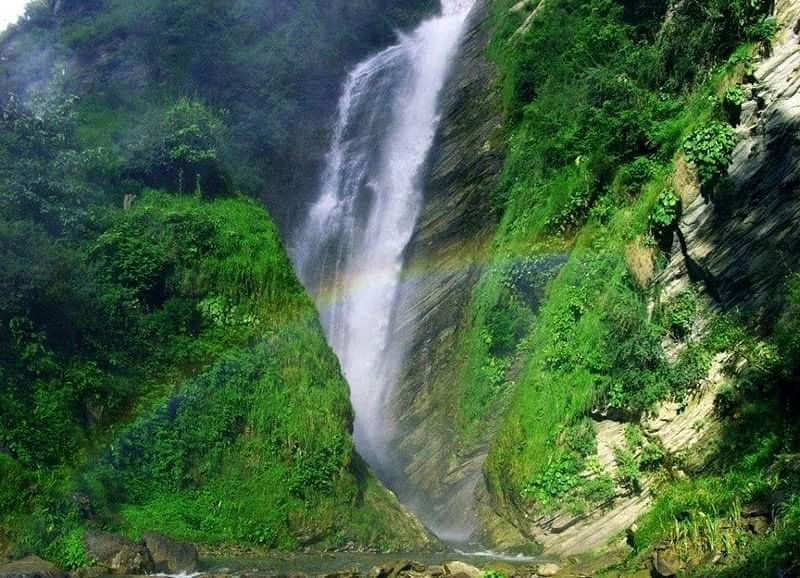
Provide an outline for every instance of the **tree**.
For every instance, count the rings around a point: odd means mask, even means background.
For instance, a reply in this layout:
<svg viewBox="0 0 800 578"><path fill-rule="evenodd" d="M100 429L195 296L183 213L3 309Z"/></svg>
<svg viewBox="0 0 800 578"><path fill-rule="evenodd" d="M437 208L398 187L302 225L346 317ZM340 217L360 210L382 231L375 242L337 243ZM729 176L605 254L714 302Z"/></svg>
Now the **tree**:
<svg viewBox="0 0 800 578"><path fill-rule="evenodd" d="M144 126L139 136L131 146L131 163L133 176L155 187L173 188L181 193L193 189L196 194L225 192L226 179L220 158L225 129L222 121L200 100L182 97Z"/></svg>

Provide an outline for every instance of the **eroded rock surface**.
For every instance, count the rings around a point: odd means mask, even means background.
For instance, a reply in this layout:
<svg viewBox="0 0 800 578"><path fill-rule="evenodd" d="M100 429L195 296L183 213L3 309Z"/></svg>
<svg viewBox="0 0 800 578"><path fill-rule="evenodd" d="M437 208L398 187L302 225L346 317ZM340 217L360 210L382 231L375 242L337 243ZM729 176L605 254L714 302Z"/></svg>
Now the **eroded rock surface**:
<svg viewBox="0 0 800 578"><path fill-rule="evenodd" d="M470 18L470 25L443 97L441 129L431 154L424 202L414 235L407 251L405 283L402 288L394 322L396 339L403 340L408 356L394 397L387 406L396 411L396 451L405 471L399 479L388 481L421 518L444 537L464 538L477 523L473 506L486 449L481 442L471 447L461 447L452 419L458 361L453 354L472 286L477 280L481 265L481 249L493 227L487 223L488 199L502 165L502 154L492 139L500 123L500 108L494 100L495 70L486 58L488 6L484 0L479 0ZM460 536L448 536L444 525L459 529Z"/></svg>
<svg viewBox="0 0 800 578"><path fill-rule="evenodd" d="M795 26L800 16L800 3L789 0L776 2L776 11L782 30L770 56L759 64L754 74L755 81L747 87L751 99L743 107L742 121L737 129L740 138L728 173L732 183L731 189L709 200L701 195L689 195L679 227L675 254L662 277L665 295L677 293L690 280L703 282L711 295L723 309L737 308L768 325L782 304L780 297L782 285L788 274L800 269L800 183L800 65L800 37Z"/></svg>
<svg viewBox="0 0 800 578"><path fill-rule="evenodd" d="M114 574L144 574L152 572L155 568L150 552L143 544L134 542L118 535L106 532L94 531L87 531L84 540L87 553L93 558L111 569Z"/></svg>
<svg viewBox="0 0 800 578"><path fill-rule="evenodd" d="M148 532L143 535L142 539L152 557L156 571L174 574L187 574L195 571L198 561L198 552L194 545L178 541L158 533Z"/></svg>

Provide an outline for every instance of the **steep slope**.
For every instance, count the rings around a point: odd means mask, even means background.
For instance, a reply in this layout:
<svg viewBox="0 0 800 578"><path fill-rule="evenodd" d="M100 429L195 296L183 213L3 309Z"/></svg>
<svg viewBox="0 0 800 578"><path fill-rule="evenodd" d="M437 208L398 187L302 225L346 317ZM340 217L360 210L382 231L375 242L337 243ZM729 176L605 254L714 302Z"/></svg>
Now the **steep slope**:
<svg viewBox="0 0 800 578"><path fill-rule="evenodd" d="M404 385L395 407L407 429L398 441L409 457L405 495L412 505L421 493L434 498L417 502L439 528L463 527L474 517L476 476L487 438L490 450L483 469L487 493L478 492L482 541L510 549L538 542L552 552L570 553L603 547L641 518L640 531L629 533L636 552L645 557L660 540L681 553L680 563L698 565L706 555L722 564L715 572L747 567L752 559L770 569L790 562L774 548L790 548L797 480L785 458L796 453L796 355L791 337L797 246L794 194L794 77L796 2L777 2L777 19L768 18L768 2L556 2L492 2L490 55L497 66L507 148L502 176L497 184L478 173L475 190L458 183L440 194L447 153L433 163L431 187L408 263L409 290L398 317L401 334L413 336ZM462 163L486 160L492 148L476 149L474 135L485 135L485 95L468 92L462 114L444 125L441 140L454 150L463 147ZM765 542L747 531L747 512L762 510L776 508L774 539ZM462 132L460 121L472 114L481 119ZM698 528L703 515L718 534ZM717 539L728 540L727 553L720 556ZM785 429L783 449L773 441ZM493 229L492 212L501 216Z"/></svg>
<svg viewBox="0 0 800 578"><path fill-rule="evenodd" d="M268 53L258 74L278 78L287 51L296 50L298 38L284 36L290 29L320 17L314 39L322 51L336 47L313 78L303 79L301 67L291 72L289 96L266 84L258 99L276 98L291 109L311 94L318 100L306 125L322 143L329 101L312 86L324 75L326 85L336 83L351 59L393 37L382 4L368 3L347 9L339 4L256 3L66 2L33 5L27 21L1 38L3 100L0 104L0 256L4 273L0 306L0 478L0 556L35 550L67 568L87 564L81 538L86 528L113 529L134 537L153 528L216 551L299 547L409 549L430 547L432 538L373 477L352 449L352 412L338 363L324 340L313 305L294 275L273 221L263 208L237 191L260 192L269 179L250 182L242 161L269 154L242 139L249 122L268 122L266 117L247 113L255 95L225 92L236 83L216 69L230 56L243 57L237 74L251 74L244 64ZM352 24L378 30L356 39L329 33L352 16ZM248 55L228 41L238 33L252 41ZM292 115L259 105L260 109L285 121ZM402 9L411 22L422 4ZM275 198L294 203L280 186Z"/></svg>

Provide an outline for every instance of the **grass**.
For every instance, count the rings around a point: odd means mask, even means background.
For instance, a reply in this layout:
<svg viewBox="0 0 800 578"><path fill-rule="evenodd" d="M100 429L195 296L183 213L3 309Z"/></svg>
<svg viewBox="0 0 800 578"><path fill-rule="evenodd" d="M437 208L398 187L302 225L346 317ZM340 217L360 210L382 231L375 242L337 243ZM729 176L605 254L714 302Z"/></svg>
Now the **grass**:
<svg viewBox="0 0 800 578"><path fill-rule="evenodd" d="M459 421L464 437L476 436L489 423L500 423L485 468L490 490L502 509L530 511L567 507L583 489L581 472L592 466L586 458L567 446L563 435L595 409L608 409L632 422L660 400L687 396L707 372L712 355L722 344L694 343L675 361L668 361L660 343L666 336L685 340L698 313L688 294L653 317L647 306L657 290L649 284L665 259L660 246L676 224L677 198L664 193L672 188L674 162L683 156L683 145L696 129L712 122L725 123L724 95L741 80L754 47L746 42L747 32L731 22L713 32L721 35L718 44L704 44L713 26L703 15L674 13L670 26L661 31L663 14L653 2L649 16L632 18L627 5L611 1L577 2L563 1L545 3L527 32L516 34L524 16L509 10L513 2L495 2L490 54L500 69L500 90L506 109L507 158L495 199L500 221L487 259L490 264L473 290L469 313L470 324L463 337ZM529 307L515 287L505 263L540 257L569 248L569 258L548 286L541 306ZM693 66L672 57L680 48L704 51ZM754 2L751 22L760 21L766 7ZM736 6L717 3L722 14ZM596 492L598 502L608 498L608 492ZM635 486L633 466L627 480ZM725 156L730 144L726 142L719 156ZM508 316L517 324L497 322ZM498 351L497 342L512 344Z"/></svg>

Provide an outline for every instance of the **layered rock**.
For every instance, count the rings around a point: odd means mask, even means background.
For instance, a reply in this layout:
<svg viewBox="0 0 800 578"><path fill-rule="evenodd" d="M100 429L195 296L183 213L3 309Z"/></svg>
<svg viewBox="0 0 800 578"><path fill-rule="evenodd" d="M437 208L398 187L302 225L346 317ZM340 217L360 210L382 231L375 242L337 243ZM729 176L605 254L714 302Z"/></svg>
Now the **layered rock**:
<svg viewBox="0 0 800 578"><path fill-rule="evenodd" d="M782 305L780 297L785 279L800 268L800 229L796 226L800 218L800 102L800 40L796 26L800 18L800 4L790 0L777 1L776 12L782 30L770 56L761 61L748 88L750 99L743 107L742 119L737 131L740 137L729 171L730 184L728 190L709 199L697 194L696 188L688 185L679 189L684 201L684 211L673 257L661 278L666 298L678 292L691 280L703 282L709 293L723 309L738 309L763 325L768 325Z"/></svg>
<svg viewBox="0 0 800 578"><path fill-rule="evenodd" d="M194 572L198 563L198 552L194 545L178 541L158 533L148 532L143 535L142 539L152 557L156 571L174 574L188 574Z"/></svg>
<svg viewBox="0 0 800 578"><path fill-rule="evenodd" d="M67 575L54 565L36 556L28 556L28 557L0 566L0 578L63 578Z"/></svg>
<svg viewBox="0 0 800 578"><path fill-rule="evenodd" d="M500 110L494 95L495 70L485 55L488 38L488 2L479 0L470 17L470 25L442 99L442 120L427 172L424 204L406 257L405 277L394 321L394 339L403 340L407 354L400 381L389 404L397 427L395 448L404 473L389 481L403 500L443 538L461 541L475 528L474 495L481 481L481 470L486 449L482 441L466 448L460 443L454 419L459 360L454 356L458 333L464 325L464 314L472 287L480 274L482 246L489 239L492 227L488 200L502 165L502 152L493 139L500 124Z"/></svg>

